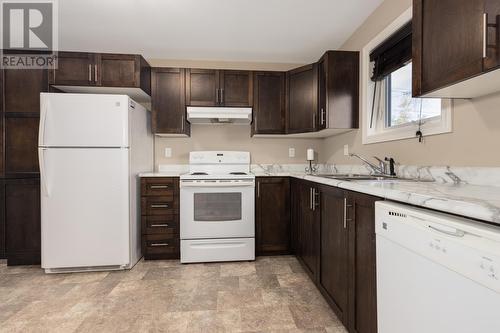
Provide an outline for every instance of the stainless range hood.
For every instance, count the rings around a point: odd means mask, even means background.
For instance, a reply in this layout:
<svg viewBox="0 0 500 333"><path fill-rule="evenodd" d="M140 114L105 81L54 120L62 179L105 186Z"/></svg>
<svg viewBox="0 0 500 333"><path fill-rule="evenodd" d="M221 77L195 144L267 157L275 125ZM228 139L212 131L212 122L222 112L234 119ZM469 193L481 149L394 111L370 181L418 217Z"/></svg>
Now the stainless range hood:
<svg viewBox="0 0 500 333"><path fill-rule="evenodd" d="M187 120L193 124L234 124L243 125L250 124L252 119L252 108L244 107L187 107Z"/></svg>

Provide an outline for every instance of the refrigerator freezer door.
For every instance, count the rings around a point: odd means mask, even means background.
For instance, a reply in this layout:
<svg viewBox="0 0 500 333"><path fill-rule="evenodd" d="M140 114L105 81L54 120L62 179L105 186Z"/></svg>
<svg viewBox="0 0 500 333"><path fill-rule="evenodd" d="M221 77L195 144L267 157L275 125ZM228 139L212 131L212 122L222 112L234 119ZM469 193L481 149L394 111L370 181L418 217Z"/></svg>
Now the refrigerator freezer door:
<svg viewBox="0 0 500 333"><path fill-rule="evenodd" d="M39 148L39 154L41 170L41 199L42 267L49 270L60 268L82 268L86 267L126 265L130 262L129 231L129 186L128 167L129 153L128 149L88 148Z"/></svg>
<svg viewBox="0 0 500 333"><path fill-rule="evenodd" d="M41 93L40 98L41 107L39 137L39 146L45 147L129 147L128 126L128 106L129 100L128 96L122 95L70 94L60 93Z"/></svg>

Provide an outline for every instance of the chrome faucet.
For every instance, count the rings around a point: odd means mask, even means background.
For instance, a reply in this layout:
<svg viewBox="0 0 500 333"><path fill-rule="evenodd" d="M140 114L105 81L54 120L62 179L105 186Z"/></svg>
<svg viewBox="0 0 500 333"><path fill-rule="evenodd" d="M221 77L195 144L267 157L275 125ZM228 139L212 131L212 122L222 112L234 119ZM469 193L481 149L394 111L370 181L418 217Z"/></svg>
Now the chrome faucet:
<svg viewBox="0 0 500 333"><path fill-rule="evenodd" d="M370 168L373 174L377 174L387 176L395 176L394 167L394 159L390 158L385 158L385 160L383 160L375 156L373 157L379 162L378 166L359 155L354 153L352 153L348 156L353 157L355 157L361 160L364 164ZM388 162L390 163L389 167L387 163Z"/></svg>

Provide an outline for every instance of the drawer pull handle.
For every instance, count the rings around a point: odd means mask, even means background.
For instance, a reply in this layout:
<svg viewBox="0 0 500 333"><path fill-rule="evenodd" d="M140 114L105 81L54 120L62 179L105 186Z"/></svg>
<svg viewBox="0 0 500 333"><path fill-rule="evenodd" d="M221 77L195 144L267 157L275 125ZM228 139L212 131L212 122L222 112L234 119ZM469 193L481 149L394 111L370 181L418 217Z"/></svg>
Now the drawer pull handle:
<svg viewBox="0 0 500 333"><path fill-rule="evenodd" d="M166 224L151 224L151 227L167 227L170 225Z"/></svg>
<svg viewBox="0 0 500 333"><path fill-rule="evenodd" d="M149 207L154 208L168 208L168 204L151 204L151 206Z"/></svg>
<svg viewBox="0 0 500 333"><path fill-rule="evenodd" d="M150 189L168 189L169 186L167 185L152 185L151 184Z"/></svg>
<svg viewBox="0 0 500 333"><path fill-rule="evenodd" d="M160 247L167 246L170 244L166 243L151 243L151 245L149 246L156 247Z"/></svg>

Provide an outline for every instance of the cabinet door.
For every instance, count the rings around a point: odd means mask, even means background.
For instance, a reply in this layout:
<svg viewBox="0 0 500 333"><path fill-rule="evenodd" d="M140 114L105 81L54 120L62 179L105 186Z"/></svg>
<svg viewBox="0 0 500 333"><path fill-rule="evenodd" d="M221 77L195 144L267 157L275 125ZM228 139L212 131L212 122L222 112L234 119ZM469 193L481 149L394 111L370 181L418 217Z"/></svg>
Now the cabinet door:
<svg viewBox="0 0 500 333"><path fill-rule="evenodd" d="M5 126L4 124L5 133L4 137L5 143L5 174L16 177L22 177L34 174L38 174L39 170L38 155L38 134L39 118L35 117L12 117L10 116L5 118Z"/></svg>
<svg viewBox="0 0 500 333"><path fill-rule="evenodd" d="M500 64L500 1L496 0L484 0L485 4L485 12L487 16L487 52L486 57L484 60L484 70L489 70L497 68Z"/></svg>
<svg viewBox="0 0 500 333"><path fill-rule="evenodd" d="M5 184L3 179L0 179L0 259L5 259L7 258L6 253L6 234L5 211Z"/></svg>
<svg viewBox="0 0 500 333"><path fill-rule="evenodd" d="M50 80L50 84L59 85L90 86L96 85L95 67L96 63L95 54L91 53L69 52L58 52L58 68L51 71Z"/></svg>
<svg viewBox="0 0 500 333"><path fill-rule="evenodd" d="M313 184L308 182L302 182L299 190L298 225L298 247L299 257L304 265L306 271L310 276L313 281L316 281L318 261L318 248L319 240L316 213L313 209Z"/></svg>
<svg viewBox="0 0 500 333"><path fill-rule="evenodd" d="M3 71L4 113L21 113L25 114L29 113L33 114L34 113L39 114L40 108L40 92L48 92L48 75L47 70L37 69L7 69Z"/></svg>
<svg viewBox="0 0 500 333"><path fill-rule="evenodd" d="M184 83L185 73L184 69L174 68L154 68L152 74L153 85L152 90L152 110L153 114L152 121L153 132L157 134L184 134L189 135L190 131L190 126L186 119L185 94L185 85Z"/></svg>
<svg viewBox="0 0 500 333"><path fill-rule="evenodd" d="M6 224L6 246L8 261L8 265L40 264L41 241L40 226L40 188L38 179L25 179L23 180L6 180L4 185L5 203L4 212Z"/></svg>
<svg viewBox="0 0 500 333"><path fill-rule="evenodd" d="M252 83L253 79L251 71L241 71L225 70L219 72L220 104L229 107L251 107L253 100L253 85Z"/></svg>
<svg viewBox="0 0 500 333"><path fill-rule="evenodd" d="M4 134L2 138L4 142L3 148L5 153L2 165L6 174L10 177L31 177L38 172L38 159L37 155L38 137L38 127L40 107L40 92L46 92L48 89L48 74L46 70L3 70L3 77L4 112L3 126Z"/></svg>
<svg viewBox="0 0 500 333"><path fill-rule="evenodd" d="M287 107L288 133L295 133L312 132L316 130L317 120L317 64L312 64L291 71L287 73L287 92L288 90Z"/></svg>
<svg viewBox="0 0 500 333"><path fill-rule="evenodd" d="M413 0L413 64L414 68L413 83L413 94L417 96L453 84L481 73L483 69L483 22L484 0Z"/></svg>
<svg viewBox="0 0 500 333"><path fill-rule="evenodd" d="M285 76L283 72L259 72L254 74L253 115L253 124L252 128L254 134L284 134L286 130L285 115Z"/></svg>
<svg viewBox="0 0 500 333"><path fill-rule="evenodd" d="M349 245L349 266L350 270L349 279L349 331L357 333L377 333L377 309L376 286L376 249L375 226L375 202L378 198L353 192L349 192L348 197L348 202L351 207L348 211Z"/></svg>
<svg viewBox="0 0 500 333"><path fill-rule="evenodd" d="M287 177L263 177L257 179L256 204L256 233L257 255L273 255L286 254L290 253L290 203L289 196L290 194L289 181Z"/></svg>
<svg viewBox="0 0 500 333"><path fill-rule="evenodd" d="M220 98L219 89L219 71L215 70L199 69L186 69L186 105L193 106L215 106L219 105Z"/></svg>
<svg viewBox="0 0 500 333"><path fill-rule="evenodd" d="M318 277L318 284L320 290L341 321L346 325L347 324L349 276L348 263L348 235L347 222L345 216L345 200L344 192L337 188L329 186L320 186L321 211L320 224L320 267Z"/></svg>
<svg viewBox="0 0 500 333"><path fill-rule="evenodd" d="M327 126L326 116L327 112L327 91L328 87L327 82L327 66L328 56L324 55L318 63L318 113L319 117L317 126L318 130L325 129Z"/></svg>
<svg viewBox="0 0 500 333"><path fill-rule="evenodd" d="M97 70L94 68L95 81L97 81L97 85L108 87L139 87L140 83L140 56L133 55L113 54L98 54L96 60Z"/></svg>

